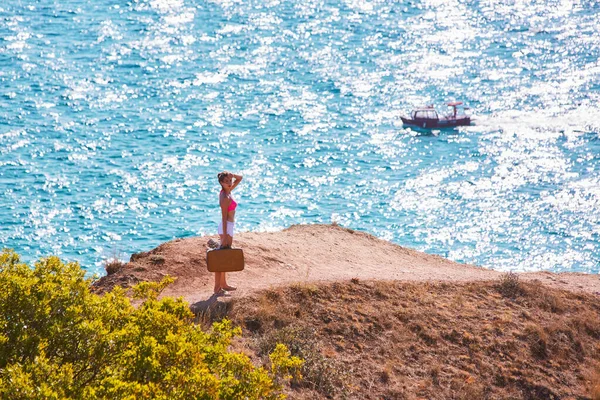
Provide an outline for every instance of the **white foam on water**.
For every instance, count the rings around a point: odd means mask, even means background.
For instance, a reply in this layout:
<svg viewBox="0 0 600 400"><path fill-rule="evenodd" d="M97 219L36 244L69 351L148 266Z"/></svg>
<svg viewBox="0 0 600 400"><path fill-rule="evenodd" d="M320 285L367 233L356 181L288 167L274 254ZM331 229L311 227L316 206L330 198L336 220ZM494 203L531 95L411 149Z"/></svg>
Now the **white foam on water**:
<svg viewBox="0 0 600 400"><path fill-rule="evenodd" d="M198 86L205 84L216 84L224 82L227 80L229 74L226 72L217 72L213 73L209 72L205 72L203 73L196 73L195 78L192 82L193 85Z"/></svg>

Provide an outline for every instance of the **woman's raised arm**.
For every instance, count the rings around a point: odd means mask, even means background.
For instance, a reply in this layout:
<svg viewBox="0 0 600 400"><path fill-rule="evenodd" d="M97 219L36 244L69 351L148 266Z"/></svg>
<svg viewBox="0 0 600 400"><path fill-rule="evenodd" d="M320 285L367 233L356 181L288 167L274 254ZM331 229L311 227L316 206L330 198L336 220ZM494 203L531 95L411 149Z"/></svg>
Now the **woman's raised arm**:
<svg viewBox="0 0 600 400"><path fill-rule="evenodd" d="M232 174L234 180L231 187L231 190L235 189L235 188L241 181L243 177L240 175Z"/></svg>

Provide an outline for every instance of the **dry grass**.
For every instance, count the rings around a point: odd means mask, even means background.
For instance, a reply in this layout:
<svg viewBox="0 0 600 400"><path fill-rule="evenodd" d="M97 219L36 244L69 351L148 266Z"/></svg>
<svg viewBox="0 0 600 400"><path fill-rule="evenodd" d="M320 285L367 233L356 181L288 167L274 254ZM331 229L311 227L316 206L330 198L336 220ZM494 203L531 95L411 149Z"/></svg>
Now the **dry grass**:
<svg viewBox="0 0 600 400"><path fill-rule="evenodd" d="M121 270L127 263L124 262L116 258L111 258L105 262L104 267L107 273L107 275L111 275Z"/></svg>
<svg viewBox="0 0 600 400"><path fill-rule="evenodd" d="M155 265L162 265L165 261L165 257L161 255L154 254L149 257L151 263Z"/></svg>
<svg viewBox="0 0 600 400"><path fill-rule="evenodd" d="M555 313L562 313L566 309L563 300L565 293L558 291L550 290L538 280L535 280L525 285L521 288L521 292L531 301L532 301L541 309Z"/></svg>
<svg viewBox="0 0 600 400"><path fill-rule="evenodd" d="M590 394L591 400L600 400L600 367L595 369L595 371L592 377Z"/></svg>
<svg viewBox="0 0 600 400"><path fill-rule="evenodd" d="M522 289L520 284L519 277L516 273L511 272L507 272L501 276L498 285L498 289L501 294L506 297L514 298L522 292Z"/></svg>
<svg viewBox="0 0 600 400"><path fill-rule="evenodd" d="M368 399L505 399L598 398L600 374L593 375L595 360L600 359L600 301L597 296L575 294L548 288L538 283L518 282L518 291L512 282L501 291L502 283L441 284L361 281L354 279L347 282L313 285L300 284L289 287L268 290L248 298L236 299L225 314L244 329L244 347L259 363L277 342L287 343L293 353L306 359L303 382L294 382L288 389L291 399L353 398Z"/></svg>
<svg viewBox="0 0 600 400"><path fill-rule="evenodd" d="M533 324L529 324L525 326L524 333L524 339L528 341L529 346L531 353L535 358L540 359L546 359L548 356L548 336L542 327Z"/></svg>

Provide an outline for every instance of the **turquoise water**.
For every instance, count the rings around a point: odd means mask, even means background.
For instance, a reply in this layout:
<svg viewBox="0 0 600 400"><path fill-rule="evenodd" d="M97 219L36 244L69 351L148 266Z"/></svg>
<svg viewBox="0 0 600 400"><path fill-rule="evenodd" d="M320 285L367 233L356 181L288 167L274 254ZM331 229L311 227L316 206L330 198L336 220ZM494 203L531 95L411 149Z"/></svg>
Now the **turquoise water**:
<svg viewBox="0 0 600 400"><path fill-rule="evenodd" d="M146 250L173 238L216 233L218 218L216 173L226 168L245 175L238 191L237 230L268 231L299 223L336 222L420 250L500 270L600 271L600 3L596 1L323 1L211 1L163 0L141 1L6 1L0 6L0 246L15 248L28 262L52 253L81 263L90 273L99 272L104 259ZM440 112L449 100L463 100L476 120L472 127L437 132L414 131L403 127L399 116L420 105L434 103Z"/></svg>

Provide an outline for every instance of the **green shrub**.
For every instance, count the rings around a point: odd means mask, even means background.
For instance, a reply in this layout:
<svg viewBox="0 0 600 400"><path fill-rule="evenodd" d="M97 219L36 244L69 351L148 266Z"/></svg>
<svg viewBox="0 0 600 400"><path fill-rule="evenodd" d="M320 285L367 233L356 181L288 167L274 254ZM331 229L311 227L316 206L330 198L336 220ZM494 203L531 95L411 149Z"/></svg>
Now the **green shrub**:
<svg viewBox="0 0 600 400"><path fill-rule="evenodd" d="M310 388L330 398L344 397L347 395L348 379L347 373L340 362L323 355L321 346L319 342L317 332L307 327L290 326L276 330L272 330L261 336L257 340L259 356L271 353L278 346L284 346L293 354L305 361L301 369L302 381L296 380L292 381L293 386Z"/></svg>
<svg viewBox="0 0 600 400"><path fill-rule="evenodd" d="M228 350L233 337L242 331L226 320L214 324L208 333L193 323L193 317L188 304L181 299L165 298L158 300L159 293L171 280L155 283L142 283L134 291L142 301L138 307L133 307L122 289L118 288L101 297L90 292L90 280L84 279L84 272L77 263L64 264L56 257L43 258L32 268L20 262L17 253L5 250L0 256L0 399L42 399L59 398L112 399L117 398L196 399L281 398L281 382L298 373L303 361L292 356L285 346L278 346L272 354L270 370L254 366L248 357Z"/></svg>

